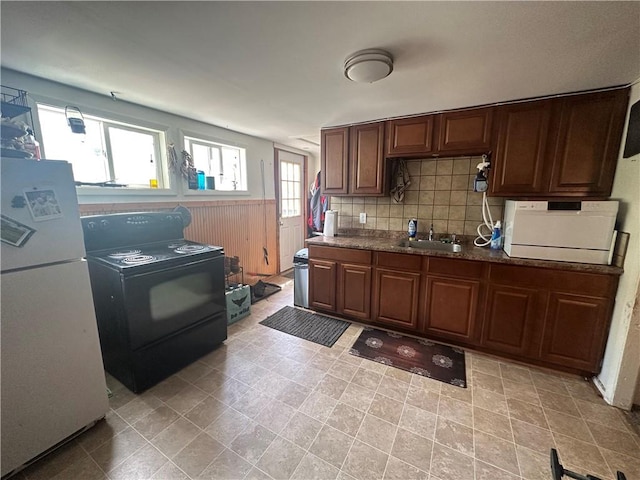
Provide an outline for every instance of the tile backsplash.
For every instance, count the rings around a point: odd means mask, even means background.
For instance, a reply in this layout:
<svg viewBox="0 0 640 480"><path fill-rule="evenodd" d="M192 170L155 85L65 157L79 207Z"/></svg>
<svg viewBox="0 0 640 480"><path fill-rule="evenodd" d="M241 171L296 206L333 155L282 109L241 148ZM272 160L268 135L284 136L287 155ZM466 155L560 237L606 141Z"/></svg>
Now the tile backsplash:
<svg viewBox="0 0 640 480"><path fill-rule="evenodd" d="M411 183L405 192L404 203L396 204L390 196L382 197L331 197L331 208L339 211L339 228L380 230L406 232L408 221L412 218L417 218L419 236L427 235L431 223L437 236L448 234L476 235L476 229L482 221L482 193L473 192L473 181L477 172L476 165L482 161L481 156L467 157L410 160L406 161ZM492 217L494 221L502 219L504 199L488 197ZM366 224L359 224L359 215L362 211L367 214Z"/></svg>

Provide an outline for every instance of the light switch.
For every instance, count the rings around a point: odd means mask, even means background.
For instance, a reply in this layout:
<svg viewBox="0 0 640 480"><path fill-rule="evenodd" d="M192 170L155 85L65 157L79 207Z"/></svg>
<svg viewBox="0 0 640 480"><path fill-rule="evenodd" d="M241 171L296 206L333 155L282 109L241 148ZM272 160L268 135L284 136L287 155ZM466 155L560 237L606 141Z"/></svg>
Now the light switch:
<svg viewBox="0 0 640 480"><path fill-rule="evenodd" d="M362 224L366 224L366 222L367 214L363 212L359 214L359 223Z"/></svg>

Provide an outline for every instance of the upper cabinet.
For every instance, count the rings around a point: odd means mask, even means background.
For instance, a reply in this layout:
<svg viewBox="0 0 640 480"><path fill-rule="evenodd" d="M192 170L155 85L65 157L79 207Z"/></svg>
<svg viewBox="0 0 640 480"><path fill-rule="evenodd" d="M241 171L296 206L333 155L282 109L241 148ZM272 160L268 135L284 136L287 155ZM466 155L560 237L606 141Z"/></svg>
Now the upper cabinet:
<svg viewBox="0 0 640 480"><path fill-rule="evenodd" d="M383 151L384 143L384 122L376 122L345 127L321 130L321 182L323 194L344 195L366 195L370 196L385 195L385 164Z"/></svg>
<svg viewBox="0 0 640 480"><path fill-rule="evenodd" d="M450 112L434 115L430 115L386 121L387 137L385 153L387 157L419 157L486 153L491 150L491 140L493 107Z"/></svg>
<svg viewBox="0 0 640 480"><path fill-rule="evenodd" d="M548 100L536 101L498 107L495 135L495 152L492 159L491 195L499 196L554 197L608 197L611 192L628 100L628 88L599 93L575 95Z"/></svg>

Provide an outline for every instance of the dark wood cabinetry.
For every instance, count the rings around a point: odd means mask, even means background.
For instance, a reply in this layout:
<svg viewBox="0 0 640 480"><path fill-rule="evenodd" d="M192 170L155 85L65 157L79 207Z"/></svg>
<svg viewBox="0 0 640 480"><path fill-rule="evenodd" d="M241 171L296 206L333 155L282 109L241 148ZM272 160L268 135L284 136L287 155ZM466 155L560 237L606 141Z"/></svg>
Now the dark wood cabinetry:
<svg viewBox="0 0 640 480"><path fill-rule="evenodd" d="M447 112L436 115L427 115L416 117L391 120L387 122L386 127L387 132L385 153L387 157L418 157L485 153L491 150L491 132L493 113L493 108L484 108Z"/></svg>
<svg viewBox="0 0 640 480"><path fill-rule="evenodd" d="M606 197L610 195L623 128L629 89L620 89L607 92L584 94L498 107L495 148L491 186L491 194L499 196L556 197Z"/></svg>
<svg viewBox="0 0 640 480"><path fill-rule="evenodd" d="M473 347L479 350L539 365L587 374L598 373L605 346L618 282L617 275L580 272L553 268L543 268L451 258L311 245L309 249L310 281L310 306L315 309L336 314L362 322L456 344Z"/></svg>
<svg viewBox="0 0 640 480"><path fill-rule="evenodd" d="M346 127L321 130L321 185L323 193L337 195L367 195L372 196L385 194L385 164L383 151L384 143L384 122L379 122Z"/></svg>

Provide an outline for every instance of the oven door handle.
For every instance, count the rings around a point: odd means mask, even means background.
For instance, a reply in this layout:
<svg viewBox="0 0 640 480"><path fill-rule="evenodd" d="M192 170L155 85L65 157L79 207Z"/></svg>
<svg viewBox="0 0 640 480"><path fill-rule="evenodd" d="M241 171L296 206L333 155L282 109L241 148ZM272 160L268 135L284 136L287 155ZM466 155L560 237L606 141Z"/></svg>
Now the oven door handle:
<svg viewBox="0 0 640 480"><path fill-rule="evenodd" d="M223 260L224 256L220 255L215 257L209 257L205 259L199 260L195 260L188 263L182 263L166 267L165 268L155 269L139 273L135 273L130 275L123 275L127 278L135 278L144 276L161 274L167 272L191 267L207 263L209 263L218 259ZM222 262L220 265L222 275L224 275L224 266Z"/></svg>

